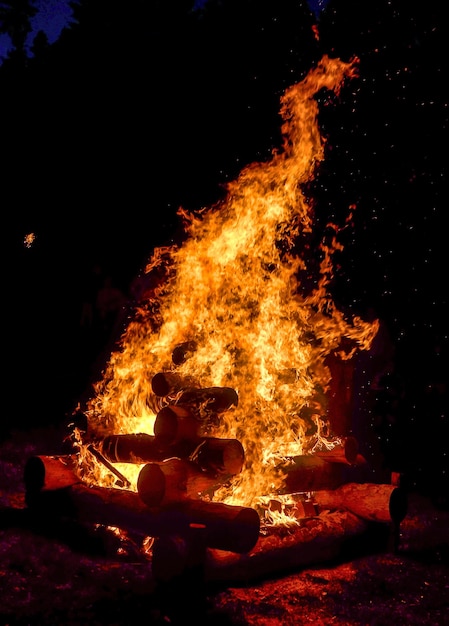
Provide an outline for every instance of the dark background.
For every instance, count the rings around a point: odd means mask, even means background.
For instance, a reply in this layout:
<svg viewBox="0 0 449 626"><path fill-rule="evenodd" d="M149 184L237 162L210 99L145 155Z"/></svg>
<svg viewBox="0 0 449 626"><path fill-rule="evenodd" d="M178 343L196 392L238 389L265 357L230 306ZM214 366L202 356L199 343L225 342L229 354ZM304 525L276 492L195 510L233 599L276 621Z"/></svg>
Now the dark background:
<svg viewBox="0 0 449 626"><path fill-rule="evenodd" d="M212 204L223 195L225 182L235 179L246 163L269 159L273 148L281 146L279 100L286 88L301 80L324 53L345 60L359 57L359 78L352 80L339 97L319 93L321 128L327 142L325 159L309 191L315 202L317 243L329 218L342 223L350 205L357 205L353 220L342 236L344 247L333 288L337 304L352 313L363 314L371 307L384 322L395 347L395 385L387 387L372 421L388 462L406 469L417 486L447 485L447 321L446 193L447 89L446 21L440 5L396 0L369 2L331 0L317 19L305 1L209 0L200 11L189 1L84 0L73 6L75 22L50 46L42 32L35 38L30 59L19 48L0 68L0 113L1 119L0 198L4 227L4 354L7 374L3 402L3 430L64 422L89 382L95 355L80 342L79 315L96 262L109 272L125 294L156 246L174 243L180 233L178 206L191 210ZM31 247L24 246L24 236L32 232L37 236Z"/></svg>

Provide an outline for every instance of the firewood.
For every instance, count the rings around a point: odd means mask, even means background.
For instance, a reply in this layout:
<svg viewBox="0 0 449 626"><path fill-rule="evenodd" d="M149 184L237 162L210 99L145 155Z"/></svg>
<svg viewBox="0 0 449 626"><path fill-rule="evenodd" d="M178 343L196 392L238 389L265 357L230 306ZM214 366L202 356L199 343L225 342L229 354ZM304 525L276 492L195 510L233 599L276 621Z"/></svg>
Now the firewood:
<svg viewBox="0 0 449 626"><path fill-rule="evenodd" d="M188 499L198 499L206 492L212 491L228 479L226 477L202 471L194 462L173 458L159 463L154 462L145 464L140 471L137 481L137 490L143 502L150 507L161 506L173 502L177 502Z"/></svg>
<svg viewBox="0 0 449 626"><path fill-rule="evenodd" d="M335 489L341 485L351 480L362 482L367 470L367 465L362 455L357 455L356 462L352 465L342 463L338 462L336 463L325 460L315 455L300 455L291 458L289 463L278 468L278 470L284 473L283 484L278 492L282 494L313 491L325 489Z"/></svg>
<svg viewBox="0 0 449 626"><path fill-rule="evenodd" d="M57 456L35 455L26 460L24 471L24 482L26 491L31 492L57 490L81 482L80 478L75 474L76 462L76 455L61 455Z"/></svg>
<svg viewBox="0 0 449 626"><path fill-rule="evenodd" d="M157 414L154 425L154 434L157 446L168 446L184 440L198 442L201 423L191 411L190 409L182 406L168 405L160 410Z"/></svg>
<svg viewBox="0 0 449 626"><path fill-rule="evenodd" d="M175 457L182 459L188 459L194 462L201 470L217 474L235 475L242 471L245 458L244 450L242 445L237 439L226 439L210 437L195 438L191 441L183 440L171 445L162 445L155 436L144 433L130 434L109 435L99 442L100 451L105 458L113 463L133 463L137 464L163 461Z"/></svg>
<svg viewBox="0 0 449 626"><path fill-rule="evenodd" d="M234 475L238 474L242 471L245 459L244 449L240 441L236 439L229 439L209 437L204 437L196 449L191 455L190 458L197 463L202 470L212 472L218 474Z"/></svg>
<svg viewBox="0 0 449 626"><path fill-rule="evenodd" d="M341 510L349 511L368 521L400 523L405 518L408 506L406 493L404 489L390 484L356 483L347 483L334 490L320 490L315 492L313 496L314 501L319 505L320 509Z"/></svg>
<svg viewBox="0 0 449 626"><path fill-rule="evenodd" d="M192 382L188 380L176 372L169 371L165 372L159 372L152 377L151 384L152 390L157 397L165 397L178 392L181 390L192 386Z"/></svg>
<svg viewBox="0 0 449 626"><path fill-rule="evenodd" d="M320 563L329 563L357 550L361 553L378 546L381 551L388 545L389 537L384 525L380 524L371 525L365 520L347 511L330 512L323 518L317 517L303 521L296 527L284 533L274 533L261 534L256 544L247 554L233 554L214 549L208 549L205 568L205 581L233 585L240 583L247 584L254 581L264 580L268 576L282 575L306 567L313 567Z"/></svg>
<svg viewBox="0 0 449 626"><path fill-rule="evenodd" d="M172 362L176 365L180 365L186 361L197 349L197 345L195 341L187 341L180 344L175 347L172 353Z"/></svg>
<svg viewBox="0 0 449 626"><path fill-rule="evenodd" d="M358 449L358 441L353 437L347 437L345 438L340 438L340 443L329 449L314 451L314 455L331 462L338 463L355 464L357 459Z"/></svg>
<svg viewBox="0 0 449 626"><path fill-rule="evenodd" d="M143 538L148 537L178 536L190 537L192 524L204 525L204 541L206 546L220 550L241 553L249 552L257 542L260 530L260 519L257 511L249 507L228 505L222 503L197 500L185 500L166 507L150 508L142 501L138 493L124 489L108 488L77 483L64 488L45 492L37 489L30 500L34 515L68 518L79 523L116 527Z"/></svg>
<svg viewBox="0 0 449 626"><path fill-rule="evenodd" d="M174 456L183 458L187 458L194 449L196 444L193 444L187 441L182 441L174 445L162 445L155 436L144 433L107 435L100 443L100 449L105 458L114 463L132 463L139 464L154 461L161 461Z"/></svg>
<svg viewBox="0 0 449 626"><path fill-rule="evenodd" d="M210 387L206 388L188 389L181 392L176 401L177 404L190 406L201 413L203 411L213 413L221 413L226 411L233 406L238 406L238 394L233 388L227 387Z"/></svg>

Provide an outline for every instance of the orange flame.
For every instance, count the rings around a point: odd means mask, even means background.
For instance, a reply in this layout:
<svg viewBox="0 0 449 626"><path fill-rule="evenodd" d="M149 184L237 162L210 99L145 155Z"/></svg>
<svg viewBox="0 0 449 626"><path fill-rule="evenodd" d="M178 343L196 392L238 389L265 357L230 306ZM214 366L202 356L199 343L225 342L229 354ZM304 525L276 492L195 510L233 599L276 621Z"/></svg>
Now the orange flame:
<svg viewBox="0 0 449 626"><path fill-rule="evenodd" d="M283 457L309 453L323 434L322 424L327 422L326 395L331 375L324 359L347 338L355 349L368 349L379 325L356 318L349 320L336 308L328 291L333 274L333 252L342 248L337 239L339 227L331 224L332 241L322 243L317 253L321 261L313 287L302 283L300 277L310 274L310 250L299 250L299 241L313 230L313 211L302 190L324 157L324 144L319 131L317 92L324 88L338 94L345 79L356 75L356 59L348 63L325 57L303 80L288 89L281 99L283 149L274 153L270 162L250 164L228 188L225 200L191 215L180 208L187 236L183 245L156 249L145 271L148 277L161 270L165 277L140 303L121 340L120 351L114 352L87 408L91 428L98 434L152 432L156 414L151 387L152 377L158 372L174 370L171 353L180 342L195 341L197 350L175 370L202 387L225 386L237 390L239 405L222 414L212 436L240 439L245 451L245 469L228 488L213 496L228 503L252 506L261 495L275 492L281 478L276 468ZM134 485L141 466L125 466L123 471ZM108 482L91 459L91 469L97 481Z"/></svg>

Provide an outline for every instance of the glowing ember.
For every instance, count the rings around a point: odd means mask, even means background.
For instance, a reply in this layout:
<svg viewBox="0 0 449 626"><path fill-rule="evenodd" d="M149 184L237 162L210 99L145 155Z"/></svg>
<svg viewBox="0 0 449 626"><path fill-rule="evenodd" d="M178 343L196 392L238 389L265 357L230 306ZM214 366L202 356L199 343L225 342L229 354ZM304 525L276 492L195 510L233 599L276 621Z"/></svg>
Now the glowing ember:
<svg viewBox="0 0 449 626"><path fill-rule="evenodd" d="M36 238L35 234L33 233L29 233L25 235L23 242L25 246L26 247L30 249Z"/></svg>
<svg viewBox="0 0 449 626"><path fill-rule="evenodd" d="M317 164L325 157L317 119L319 106L314 96L322 88L338 93L344 80L355 76L355 61L348 63L325 57L302 81L287 90L281 100L283 147L268 163L254 163L243 170L237 180L229 184L225 200L191 215L180 209L185 226L186 240L182 245L156 250L146 269L146 277L160 276L156 286L142 299L123 336L119 352L114 352L87 408L90 432L97 436L125 433L152 433L156 415L162 405L152 392L151 379L160 372L175 372L198 388L227 387L238 392L238 404L219 414L218 422L208 426L210 436L240 440L245 450L245 469L232 479L232 483L214 494L214 500L253 507L263 495L276 493L281 477L282 462L289 456L307 454L321 445L333 446L326 399L331 375L324 359L347 338L355 349L368 349L378 329L377 322L366 323L359 318L348 320L335 306L327 289L333 275L333 253L342 248L337 239L339 227L330 224L334 240L322 244L312 260L308 249L301 250L301 238L313 231L313 213L301 189L313 178ZM82 442L80 448L84 478L110 487L113 476L90 455ZM172 360L173 351L185 341L196 347L178 366ZM116 464L134 488L141 465ZM319 270L311 284L310 278L317 256L320 260ZM307 285L302 284L300 276L308 275Z"/></svg>

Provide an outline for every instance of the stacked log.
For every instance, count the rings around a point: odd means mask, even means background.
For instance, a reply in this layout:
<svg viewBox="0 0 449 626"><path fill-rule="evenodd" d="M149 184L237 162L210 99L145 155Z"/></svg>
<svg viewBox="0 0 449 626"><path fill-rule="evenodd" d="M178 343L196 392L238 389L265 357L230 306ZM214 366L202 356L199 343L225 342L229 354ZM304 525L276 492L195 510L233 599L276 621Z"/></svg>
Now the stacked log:
<svg viewBox="0 0 449 626"><path fill-rule="evenodd" d="M357 464L358 450L358 443L355 437L346 437L344 438L339 438L338 442L334 444L329 444L329 446L324 449L314 451L314 455L329 461L352 465Z"/></svg>
<svg viewBox="0 0 449 626"><path fill-rule="evenodd" d="M351 481L362 482L366 476L368 468L366 460L360 455L356 455L356 462L350 464L339 459L322 457L315 455L299 455L291 458L287 464L278 468L284 475L282 487L279 489L279 493L284 494L303 492L310 492L325 489L335 489L345 483Z"/></svg>
<svg viewBox="0 0 449 626"><path fill-rule="evenodd" d="M367 521L398 524L405 518L407 511L407 496L405 490L392 484L352 483L347 483L334 490L322 490L314 493L313 498L320 510L326 509L335 510L346 510Z"/></svg>
<svg viewBox="0 0 449 626"><path fill-rule="evenodd" d="M212 493L221 483L226 482L226 478L207 472L202 471L195 463L173 457L161 463L148 463L140 470L137 482L137 490L143 502L150 507L164 505L174 502L180 502L187 499L199 499Z"/></svg>
<svg viewBox="0 0 449 626"><path fill-rule="evenodd" d="M203 437L193 440L183 440L165 445L160 442L157 437L142 433L137 434L117 435L108 435L100 443L100 449L103 456L112 463L132 463L139 464L151 462L161 462L174 457L194 461L201 470L217 474L236 475L242 471L245 458L244 449L240 441L234 439Z"/></svg>
<svg viewBox="0 0 449 626"><path fill-rule="evenodd" d="M201 423L190 409L186 407L173 405L168 405L160 410L157 414L154 426L154 435L157 443L162 446L172 445L184 440L189 441L198 441L200 437Z"/></svg>
<svg viewBox="0 0 449 626"><path fill-rule="evenodd" d="M126 489L108 488L88 485L79 479L62 460L55 457L40 456L31 458L27 461L24 473L27 506L35 513L44 516L69 517L73 520L83 523L117 527L143 537L177 536L189 539L192 527L198 525L204 528L204 541L206 547L227 551L242 553L250 551L257 542L260 530L260 519L256 510L249 507L228 505L211 501L186 499L171 502L164 506L148 506L137 493Z"/></svg>

